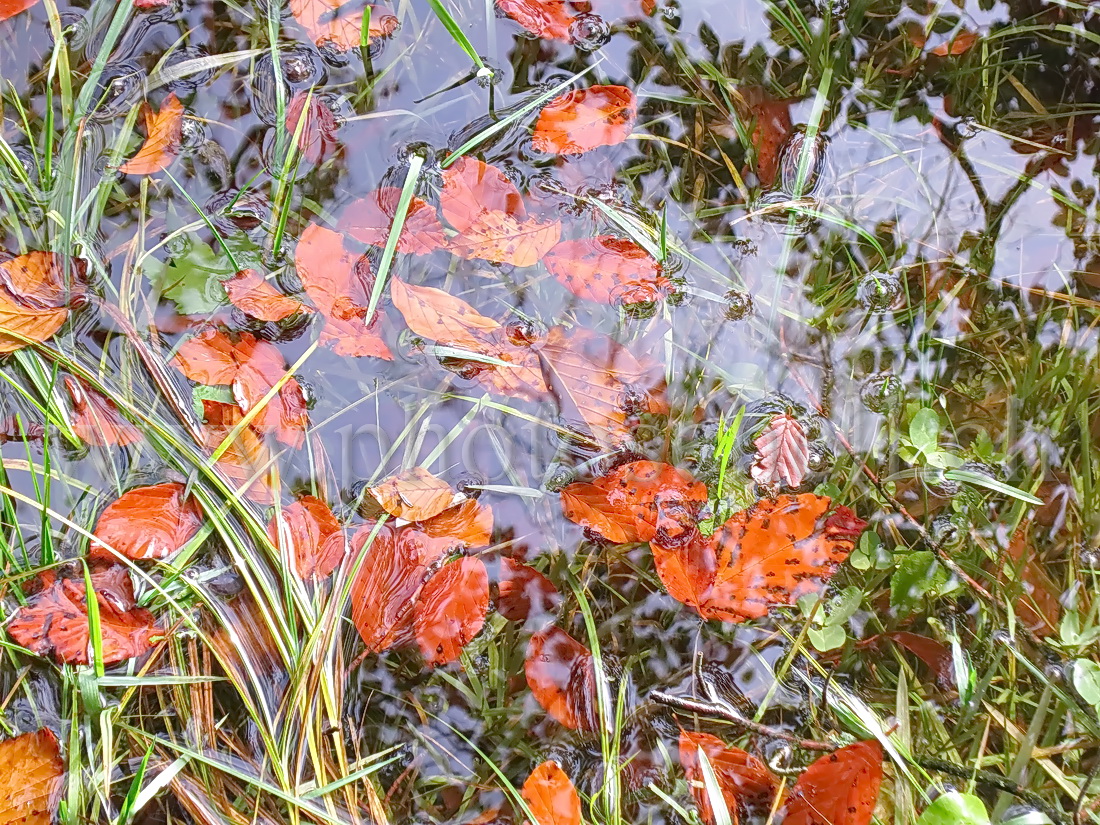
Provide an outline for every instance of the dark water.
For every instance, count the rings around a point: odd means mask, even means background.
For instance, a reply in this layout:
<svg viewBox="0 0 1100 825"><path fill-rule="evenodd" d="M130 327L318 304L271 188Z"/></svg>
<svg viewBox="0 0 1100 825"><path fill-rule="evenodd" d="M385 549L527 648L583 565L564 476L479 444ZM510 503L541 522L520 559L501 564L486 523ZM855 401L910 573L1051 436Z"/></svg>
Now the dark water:
<svg viewBox="0 0 1100 825"><path fill-rule="evenodd" d="M101 219L70 226L75 253L94 260L94 288L141 329L159 328L163 355L204 317L239 326L245 320L224 307L186 317L148 279L167 262L191 259L214 238L190 201L250 260L292 290L295 240L310 221L330 226L346 205L382 185L401 187L413 150L429 157L419 192L429 197L439 186L438 162L471 135L576 71L595 66L585 82L627 85L639 96L640 113L632 140L573 158L532 152L529 115L477 149L579 237L616 230L597 200L657 231L663 218L682 295L645 317L575 299L542 270L460 260L445 252L396 258L390 275L457 294L495 318L509 314L597 330L664 363L672 414L639 430L634 452L708 473L717 422L744 407L757 418L789 407L817 423L811 478L868 519L887 545L917 541L913 528L887 508L836 435L840 434L928 528L944 513L980 548L997 547L1018 520L1010 498L949 497L898 458L907 404L936 408L952 424L941 445L1024 491L1071 481L1068 511L1036 524L1036 544L1060 585L1068 585L1066 560L1094 537L1097 516L1090 495L1100 251L1096 211L1100 60L1100 20L1078 4L967 2L963 8L886 4L661 3L649 16L630 0L592 4L607 38L577 45L533 39L486 3L457 0L447 6L499 80L489 87L473 80L471 63L425 2L398 2L399 30L364 54L318 49L286 12L278 40L290 93L311 88L337 115L339 152L319 166L301 163L286 204L273 204L286 136L276 118L273 66L264 4L191 3L132 14L102 72L103 100L80 128L81 157L67 190L78 204L107 176ZM559 437L556 408L501 398L479 406L483 391L414 346L399 314L383 300L382 332L397 357L392 362L313 351L298 372L313 401L308 448L279 456L284 495L321 490L352 524L362 484L420 463L452 482L485 485L500 549L545 571L566 595L557 623L582 640L587 631L570 579L592 604L599 643L631 685L622 822L673 822L678 816L644 788L651 782L675 795L675 726L644 699L653 688L691 693L701 661L750 705L767 699L769 722L783 726L816 718L801 681L773 676L790 640L772 627L706 625L663 594L645 548L600 548L562 516L554 485L611 462ZM586 794L597 793L603 777L600 743L549 721L522 682L526 629L494 620L471 649L470 666L432 674L412 651L370 658L352 670L334 728L355 754L397 746L396 759L375 777L391 822L467 822L507 801L492 763L517 786L541 758L558 758ZM20 533L49 558L75 555L83 540L59 516L87 528L102 505L130 487L174 477L150 447L81 451L12 442L2 447L10 489L48 505L50 514L12 498ZM5 140L19 157L41 154L52 42L45 5L0 24ZM126 138L126 118L145 96L158 104L170 90L183 99L188 117L181 160L149 182L107 170L107 151ZM159 395L112 319L88 307L53 344L141 405ZM793 128L778 141L775 180L763 183L734 125L735 100L766 100ZM76 87L90 70L115 9L60 5ZM28 223L9 200L3 222L7 249L58 248L65 221L46 217L52 203L36 203ZM892 689L852 646L823 660L844 686L892 714ZM230 690L215 697L246 773L273 776ZM236 571L215 551L195 562L223 621L232 620ZM868 597L851 622L853 636L911 625L908 612ZM37 664L33 694L47 719L63 719L64 690ZM2 411L42 420L17 390L27 375L8 357ZM993 630L994 620L968 619L966 595L941 607L970 639ZM291 365L307 352L316 332L268 330ZM960 26L981 37L961 56L931 54ZM837 582L874 592L886 575L849 570ZM54 81L57 146L77 125L65 122ZM279 708L284 676L263 678L272 708ZM358 656L354 631L346 625L345 666ZM910 25L931 30L924 50L909 40ZM284 208L290 209L280 250L271 240ZM292 742L298 721L291 712L277 724ZM157 817L180 817L185 807L166 801ZM794 192L800 158L809 172L802 193ZM20 692L14 713L26 719L31 702ZM262 817L278 816L279 802L266 798ZM971 547L970 569L981 569L984 553ZM338 822L368 816L336 808ZM28 140L15 100L33 125ZM191 388L169 369L184 399ZM159 82L182 64L186 75Z"/></svg>

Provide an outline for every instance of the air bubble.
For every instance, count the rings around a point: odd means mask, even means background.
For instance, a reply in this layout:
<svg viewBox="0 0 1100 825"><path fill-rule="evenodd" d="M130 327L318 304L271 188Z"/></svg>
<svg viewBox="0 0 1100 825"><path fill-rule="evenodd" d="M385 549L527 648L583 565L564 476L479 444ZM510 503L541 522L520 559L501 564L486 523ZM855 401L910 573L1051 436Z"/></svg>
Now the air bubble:
<svg viewBox="0 0 1100 825"><path fill-rule="evenodd" d="M739 321L751 315L754 310L754 304L752 296L746 291L733 289L727 292L724 297L726 304L724 315L727 320L734 321Z"/></svg>
<svg viewBox="0 0 1100 825"><path fill-rule="evenodd" d="M826 472L830 470L835 462L835 457L832 451L825 445L815 442L811 442L808 447L808 459L807 466L813 472Z"/></svg>
<svg viewBox="0 0 1100 825"><path fill-rule="evenodd" d="M205 125L201 122L193 118L188 118L184 117L181 124L180 141L181 147L188 150L193 150L197 149L204 144L208 137Z"/></svg>
<svg viewBox="0 0 1100 825"><path fill-rule="evenodd" d="M873 312L878 312L887 310L897 301L902 292L902 285L900 279L893 273L879 272L867 275L860 282L857 288L857 298L862 306Z"/></svg>
<svg viewBox="0 0 1100 825"><path fill-rule="evenodd" d="M574 46L578 49L584 51L596 51L608 43L611 37L611 27L603 18L595 14L581 14L576 17L570 27L570 36Z"/></svg>
<svg viewBox="0 0 1100 825"><path fill-rule="evenodd" d="M942 515L935 518L929 528L929 534L934 542L942 548L952 548L957 546L961 543L963 532L958 522L951 515Z"/></svg>
<svg viewBox="0 0 1100 825"><path fill-rule="evenodd" d="M860 398L865 407L870 411L881 414L886 414L894 412L899 409L903 396L903 387L899 378L893 374L885 373L880 373L871 376L865 381L860 391Z"/></svg>

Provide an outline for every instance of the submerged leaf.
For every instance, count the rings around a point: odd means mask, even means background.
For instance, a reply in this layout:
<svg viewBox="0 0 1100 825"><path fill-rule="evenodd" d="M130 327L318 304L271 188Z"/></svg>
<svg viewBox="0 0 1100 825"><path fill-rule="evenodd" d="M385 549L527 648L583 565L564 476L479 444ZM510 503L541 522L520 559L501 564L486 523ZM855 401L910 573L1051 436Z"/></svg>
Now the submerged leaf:
<svg viewBox="0 0 1100 825"><path fill-rule="evenodd" d="M743 816L766 815L771 807L781 783L763 761L739 748L728 746L716 737L710 734L681 730L679 741L679 759L703 821L712 825L717 822L705 781L705 773L699 751L705 756L713 771L727 809L735 824Z"/></svg>
<svg viewBox="0 0 1100 825"><path fill-rule="evenodd" d="M384 248L390 233L401 195L401 189L385 186L350 204L343 213L339 223L340 229L361 242ZM406 219L397 242L397 251L408 254L428 254L445 246L443 228L434 209L421 198L413 197L409 203Z"/></svg>
<svg viewBox="0 0 1100 825"><path fill-rule="evenodd" d="M325 502L311 495L303 495L295 502L279 511L270 521L267 528L268 535L272 543L287 553L298 576L303 579L327 577L338 567L344 555L345 547L343 531L339 521Z"/></svg>
<svg viewBox="0 0 1100 825"><path fill-rule="evenodd" d="M581 825L582 819L581 800L572 782L556 761L548 760L538 765L531 773L522 786L521 795L526 802L534 821L530 825Z"/></svg>
<svg viewBox="0 0 1100 825"><path fill-rule="evenodd" d="M252 269L244 269L222 283L231 303L247 315L258 320L272 322L281 321L299 312L313 312L312 308L295 299L284 295L278 291L258 272Z"/></svg>
<svg viewBox="0 0 1100 825"><path fill-rule="evenodd" d="M549 715L567 728L592 732L600 728L595 668L591 651L558 627L551 627L532 636L528 646L525 662L525 675L532 694Z"/></svg>
<svg viewBox="0 0 1100 825"><path fill-rule="evenodd" d="M533 34L543 38L561 40L567 42L572 42L570 29L576 18L570 10L565 0L496 0L497 8Z"/></svg>
<svg viewBox="0 0 1100 825"><path fill-rule="evenodd" d="M542 110L535 126L532 143L535 150L547 153L572 154L583 153L601 146L614 145L625 141L632 131L637 115L637 101L632 91L624 86L608 85L573 90L551 100Z"/></svg>
<svg viewBox="0 0 1100 825"><path fill-rule="evenodd" d="M799 778L789 794L780 815L783 825L871 825L882 779L883 753L881 745L874 739L853 744L821 757L811 764Z"/></svg>
<svg viewBox="0 0 1100 825"><path fill-rule="evenodd" d="M429 519L456 505L464 498L446 482L433 475L423 467L418 466L389 477L379 484L368 490L382 508L391 515L409 521L421 521Z"/></svg>
<svg viewBox="0 0 1100 825"><path fill-rule="evenodd" d="M72 402L72 422L73 430L80 439L91 446L124 446L138 442L142 437L141 432L131 423L122 416L114 402L97 391L86 386L73 376L65 376L64 384Z"/></svg>
<svg viewBox="0 0 1100 825"><path fill-rule="evenodd" d="M800 422L789 414L776 415L753 441L757 454L751 469L752 479L766 488L782 484L792 488L800 486L808 470L809 450L806 434Z"/></svg>
<svg viewBox="0 0 1100 825"><path fill-rule="evenodd" d="M178 551L199 532L203 519L203 513L197 500L187 495L183 484L173 482L131 489L105 508L92 531L102 544L92 543L91 555L113 559L112 549L132 560L162 559Z"/></svg>
<svg viewBox="0 0 1100 825"><path fill-rule="evenodd" d="M579 297L604 304L623 305L660 300L672 292L672 282L662 275L662 267L648 252L630 240L605 235L589 239L562 241L546 254L544 263L550 273L564 286Z"/></svg>
<svg viewBox="0 0 1100 825"><path fill-rule="evenodd" d="M501 557L497 584L497 610L505 619L518 622L527 621L531 615L541 616L550 613L561 601L561 597L557 589L549 579L534 568L508 557Z"/></svg>
<svg viewBox="0 0 1100 825"><path fill-rule="evenodd" d="M332 154L339 144L336 138L337 125L333 112L319 96L308 92L299 92L287 103L285 126L290 135L297 135L297 145L303 156L312 164L319 164L327 157Z"/></svg>
<svg viewBox="0 0 1100 825"><path fill-rule="evenodd" d="M128 174L149 175L166 169L178 155L181 144L184 107L175 94L171 93L161 106L160 110L154 115L145 104L143 109L147 134L144 144L134 156L119 167L120 171Z"/></svg>
<svg viewBox="0 0 1100 825"><path fill-rule="evenodd" d="M235 433L228 447L217 461L216 466L227 479L239 487L244 487L244 495L257 503L267 505L274 504L276 497L270 482L270 470L274 460L262 439L252 425L237 430L244 416L238 405L203 399L203 445L211 453L219 448L225 440Z"/></svg>
<svg viewBox="0 0 1100 825"><path fill-rule="evenodd" d="M447 564L428 580L420 595L414 621L416 637L423 656L433 666L440 666L457 660L462 650L480 631L484 623L489 604L489 589L488 578L484 563L477 557L463 557Z"/></svg>
<svg viewBox="0 0 1100 825"><path fill-rule="evenodd" d="M57 811L63 787L64 765L57 738L49 729L43 728L34 732L26 733L0 742L0 825L50 825Z"/></svg>
<svg viewBox="0 0 1100 825"><path fill-rule="evenodd" d="M51 252L32 251L0 263L0 355L25 347L27 343L14 335L4 335L7 330L32 341L43 342L56 333L65 323L69 314L68 306L71 296L79 290L78 283L66 284L65 272L58 256Z"/></svg>
<svg viewBox="0 0 1100 825"><path fill-rule="evenodd" d="M290 11L297 21L307 32L317 46L328 46L339 51L349 51L360 47L366 9L371 13L367 40L389 37L399 26L398 19L383 6L365 5L353 0L290 0Z"/></svg>

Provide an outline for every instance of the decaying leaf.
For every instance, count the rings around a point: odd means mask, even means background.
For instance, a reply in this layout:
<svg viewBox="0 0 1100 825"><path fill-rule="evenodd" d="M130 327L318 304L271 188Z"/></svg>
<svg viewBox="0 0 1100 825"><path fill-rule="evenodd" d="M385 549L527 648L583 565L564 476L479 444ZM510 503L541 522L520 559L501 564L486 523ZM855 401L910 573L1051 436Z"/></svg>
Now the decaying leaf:
<svg viewBox="0 0 1100 825"><path fill-rule="evenodd" d="M238 272L232 277L222 282L230 302L247 315L260 321L278 322L300 312L313 312L312 308L295 299L284 295L278 291L256 270L246 269Z"/></svg>
<svg viewBox="0 0 1100 825"><path fill-rule="evenodd" d="M931 54L942 57L951 56L958 56L967 52L978 41L979 37L976 33L964 29L959 31L948 41L937 46L930 50Z"/></svg>
<svg viewBox="0 0 1100 825"><path fill-rule="evenodd" d="M90 551L93 556L114 560L112 549L133 560L166 558L179 550L198 533L203 521L203 513L197 500L187 494L183 484L173 482L131 489L105 508L97 521L93 533L102 544L93 543Z"/></svg>
<svg viewBox="0 0 1100 825"><path fill-rule="evenodd" d="M100 393L86 386L73 376L65 376L64 384L72 403L72 429L80 439L89 445L102 447L115 445L124 446L139 442L142 437L141 432L122 416L114 402Z"/></svg>
<svg viewBox="0 0 1100 825"><path fill-rule="evenodd" d="M559 628L553 626L531 636L525 660L525 675L533 696L549 715L567 728L592 732L599 729L599 716L596 677L592 654L586 647Z"/></svg>
<svg viewBox="0 0 1100 825"><path fill-rule="evenodd" d="M301 235L295 253L297 274L307 295L326 320L319 340L338 354L348 356L368 356L392 360L393 356L377 329L378 313L368 324L366 317L369 306L373 276L366 260L348 252L341 234L315 224L310 224Z"/></svg>
<svg viewBox="0 0 1100 825"><path fill-rule="evenodd" d="M813 762L799 778L788 795L780 815L783 825L822 825L829 822L838 825L871 825L882 779L883 749L875 739L853 744L821 757Z"/></svg>
<svg viewBox="0 0 1100 825"><path fill-rule="evenodd" d="M340 229L359 241L379 247L386 245L401 196L401 190L393 187L385 187L349 204L343 213L339 225ZM445 246L445 239L442 226L433 207L421 198L413 197L409 204L405 222L397 243L397 251L407 254L428 254Z"/></svg>
<svg viewBox="0 0 1100 825"><path fill-rule="evenodd" d="M308 92L299 92L287 103L285 127L290 135L297 135L297 145L303 156L312 164L319 164L327 157L333 154L339 143L336 138L337 124L333 112L319 96Z"/></svg>
<svg viewBox="0 0 1100 825"><path fill-rule="evenodd" d="M295 502L279 511L268 524L268 535L273 544L287 553L298 576L303 579L327 577L338 567L344 555L345 545L342 527L330 508L325 502L311 495L303 495Z"/></svg>
<svg viewBox="0 0 1100 825"><path fill-rule="evenodd" d="M1056 634L1061 623L1062 611L1062 588L1057 585L1048 571L1048 566L1041 562L1031 542L1027 527L1020 527L1013 535L1004 554L1004 563L1014 569L1016 578L1022 586L1022 592L1015 602L1014 608L1018 621L1038 636L1044 637ZM1002 569L998 577L1002 582L1009 578Z"/></svg>
<svg viewBox="0 0 1100 825"><path fill-rule="evenodd" d="M0 742L0 825L50 825L57 811L63 787L64 765L57 737L49 729L43 728L34 732L26 733Z"/></svg>
<svg viewBox="0 0 1100 825"><path fill-rule="evenodd" d="M484 623L489 604L489 584L485 564L477 557L463 557L445 565L425 583L416 608L414 624L417 641L425 660L433 666L440 666L457 660L462 650L480 631Z"/></svg>
<svg viewBox="0 0 1100 825"><path fill-rule="evenodd" d="M609 541L617 543L648 541L660 536L667 541L674 541L694 529L701 509L707 500L707 488L685 471L661 462L638 461L621 465L592 482L576 482L563 488L560 494L565 517L594 531Z"/></svg>
<svg viewBox="0 0 1100 825"><path fill-rule="evenodd" d="M783 148L794 130L790 112L790 100L777 100L769 96L764 90L757 87L750 87L742 90L742 97L748 107L747 116L754 124L750 139L755 150L755 173L762 187L768 188L775 184L780 167L780 159Z"/></svg>
<svg viewBox="0 0 1100 825"><path fill-rule="evenodd" d="M571 43L572 39L570 31L571 26L576 19L565 0L496 0L497 8L536 36L548 39L555 39Z"/></svg>
<svg viewBox="0 0 1100 825"><path fill-rule="evenodd" d="M734 823L740 822L741 818L767 814L779 789L779 780L762 760L738 748L729 746L713 735L681 730L679 741L679 759L703 821L712 825L717 821L705 783L705 773L699 751L704 755L712 768L727 809Z"/></svg>
<svg viewBox="0 0 1100 825"><path fill-rule="evenodd" d="M398 19L383 6L364 5L353 0L290 0L291 13L317 46L327 46L342 52L359 48L362 41L362 31L365 20L365 10L370 10L370 18L366 41L388 37L394 33L399 26Z"/></svg>
<svg viewBox="0 0 1100 825"><path fill-rule="evenodd" d="M0 354L16 351L27 344L21 338L37 342L46 341L63 326L69 315L68 305L71 295L76 293L75 272L73 284L66 284L63 266L58 256L53 252L33 251L0 263ZM7 331L16 335L5 335Z"/></svg>
<svg viewBox="0 0 1100 825"><path fill-rule="evenodd" d="M220 448L224 441L232 436L228 447L216 462L216 466L228 480L240 487L244 487L244 495L256 503L267 505L273 504L276 499L270 480L270 471L273 459L261 436L251 424L238 430L244 416L239 406L203 399L203 423L202 427L203 445L211 453Z"/></svg>
<svg viewBox="0 0 1100 825"><path fill-rule="evenodd" d="M90 664L91 645L87 599L84 578L57 578L51 573L39 577L40 587L16 613L8 626L8 634L19 644L38 655L49 656L64 664ZM92 572L91 579L99 615L102 661L108 665L141 655L150 649L163 632L149 611L136 606L132 581L127 570L119 565Z"/></svg>
<svg viewBox="0 0 1100 825"><path fill-rule="evenodd" d="M774 487L781 484L794 488L800 486L808 470L809 448L804 428L798 420L788 414L781 414L773 417L754 440L756 458L751 468L751 475L754 481L765 487Z"/></svg>
<svg viewBox="0 0 1100 825"><path fill-rule="evenodd" d="M526 622L532 615L543 616L552 612L562 600L556 587L546 576L528 565L516 561L509 557L501 557L497 583L498 595L496 603L498 612L509 621Z"/></svg>
<svg viewBox="0 0 1100 825"><path fill-rule="evenodd" d="M641 247L631 240L604 235L593 238L560 242L547 253L543 261L549 272L564 286L579 297L600 303L615 305L625 305L659 300L672 292L672 282L662 275L662 266Z"/></svg>
<svg viewBox="0 0 1100 825"><path fill-rule="evenodd" d="M672 598L696 609L704 618L737 622L763 617L772 606L792 605L803 595L821 593L836 569L847 557L867 523L841 505L830 516L831 499L811 494L762 499L746 510L738 512L709 538L697 532L678 542L650 541L657 572Z"/></svg>
<svg viewBox="0 0 1100 825"><path fill-rule="evenodd" d="M181 143L184 106L172 92L165 100L157 113L153 114L147 104L143 105L143 110L147 136L143 145L135 155L118 168L126 174L142 175L154 174L167 168L178 155Z"/></svg>
<svg viewBox="0 0 1100 825"><path fill-rule="evenodd" d="M601 146L615 145L626 140L632 131L637 115L637 101L633 92L624 86L608 85L573 90L551 100L542 110L535 126L532 143L535 150L546 153L573 154L583 153Z"/></svg>
<svg viewBox="0 0 1100 825"><path fill-rule="evenodd" d="M409 521L424 521L438 515L465 499L446 482L433 475L424 468L418 466L391 476L368 490L382 508L391 515Z"/></svg>
<svg viewBox="0 0 1100 825"><path fill-rule="evenodd" d="M522 786L521 793L533 817L532 825L581 825L582 819L581 800L572 782L556 761L548 760L538 765L531 773Z"/></svg>

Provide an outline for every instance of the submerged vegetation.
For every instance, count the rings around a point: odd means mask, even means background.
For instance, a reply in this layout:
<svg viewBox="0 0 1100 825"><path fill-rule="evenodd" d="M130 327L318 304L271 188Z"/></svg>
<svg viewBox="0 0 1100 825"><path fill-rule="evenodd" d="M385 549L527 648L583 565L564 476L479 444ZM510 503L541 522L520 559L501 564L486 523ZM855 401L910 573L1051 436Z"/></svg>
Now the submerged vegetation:
<svg viewBox="0 0 1100 825"><path fill-rule="evenodd" d="M1100 823L1100 606L1098 602L1100 222L1100 16L1090 3L589 0L399 0L391 7L333 0L256 2L0 0L0 823L417 823L898 825Z"/></svg>

